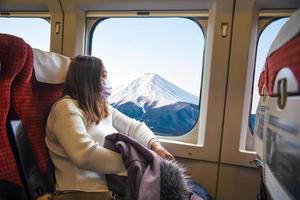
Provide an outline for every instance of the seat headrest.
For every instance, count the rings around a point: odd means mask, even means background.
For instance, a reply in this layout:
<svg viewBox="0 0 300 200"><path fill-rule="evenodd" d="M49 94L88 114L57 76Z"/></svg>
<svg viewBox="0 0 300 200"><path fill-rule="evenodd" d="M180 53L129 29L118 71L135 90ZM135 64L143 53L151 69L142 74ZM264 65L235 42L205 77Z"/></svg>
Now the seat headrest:
<svg viewBox="0 0 300 200"><path fill-rule="evenodd" d="M37 49L33 48L34 66L34 70L37 81L45 83L56 84L64 83L66 75L70 61L70 58L67 57L62 55L51 52L47 52Z"/></svg>
<svg viewBox="0 0 300 200"><path fill-rule="evenodd" d="M298 8L284 25L281 29L276 37L272 43L267 56L271 56L270 55L281 47L296 36L300 33L300 22L299 24L300 18L300 7L299 10Z"/></svg>

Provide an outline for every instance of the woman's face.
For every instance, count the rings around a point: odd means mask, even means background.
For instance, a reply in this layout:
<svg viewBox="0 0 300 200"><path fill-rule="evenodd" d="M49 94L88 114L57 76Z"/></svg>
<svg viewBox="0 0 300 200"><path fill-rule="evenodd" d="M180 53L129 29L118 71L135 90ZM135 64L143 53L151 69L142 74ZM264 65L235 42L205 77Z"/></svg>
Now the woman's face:
<svg viewBox="0 0 300 200"><path fill-rule="evenodd" d="M107 78L107 72L106 68L104 68L102 73L101 80L106 80Z"/></svg>
<svg viewBox="0 0 300 200"><path fill-rule="evenodd" d="M108 80L107 79L107 72L105 68L104 68L102 73L101 80L102 87L101 96L102 99L107 100L107 98L111 95L112 89L112 88Z"/></svg>

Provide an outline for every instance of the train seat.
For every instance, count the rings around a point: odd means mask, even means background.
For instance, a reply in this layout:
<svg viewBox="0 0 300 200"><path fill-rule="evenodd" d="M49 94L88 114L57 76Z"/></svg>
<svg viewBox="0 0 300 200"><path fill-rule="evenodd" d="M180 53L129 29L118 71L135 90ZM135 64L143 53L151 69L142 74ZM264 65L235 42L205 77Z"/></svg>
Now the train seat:
<svg viewBox="0 0 300 200"><path fill-rule="evenodd" d="M18 172L18 168L15 160L13 152L11 148L8 136L6 129L6 125L10 107L11 107L11 99L10 95L12 83L16 76L22 68L24 66L27 55L27 50L26 43L20 38L6 34L0 34L0 60L1 64L0 79L0 142L0 199L21 199L25 198L25 193L22 187L22 182Z"/></svg>
<svg viewBox="0 0 300 200"><path fill-rule="evenodd" d="M265 92L267 96L278 96L278 88L277 88L279 80L280 79L288 78L287 91L288 93L293 95L300 94L300 59L299 55L300 51L300 25L299 21L300 17L300 10L299 8L282 28L275 39L270 48L267 56L264 68L264 72L262 72L262 79L259 83L259 88L265 88Z"/></svg>
<svg viewBox="0 0 300 200"><path fill-rule="evenodd" d="M254 143L256 150L264 163L263 177L267 188L273 199L300 199L300 193L299 189L300 181L300 166L299 168L300 159L299 155L300 149L300 131L299 127L300 119L300 56L300 9L298 9L290 18L282 28L276 37L271 46L266 59L264 70L261 74L259 84L259 89L261 97L259 103L256 116L255 130L255 134L261 137L255 137Z"/></svg>
<svg viewBox="0 0 300 200"><path fill-rule="evenodd" d="M38 50L33 50L27 43L27 52L26 61L22 69L18 74L11 87L11 99L14 110L16 114L17 118L21 119L22 124L26 138L32 149L33 154L36 161L39 172L41 174L42 180L40 181L36 179L35 183L41 182L43 185L40 186L32 185L35 188L29 188L32 186L27 185L30 198L35 198L43 193L52 192L54 189L54 181L50 158L44 141L45 133L45 127L47 116L52 104L62 95L63 89L63 84L64 80L49 84L49 80L45 82L39 82L45 80L46 75L44 74L45 77L39 78L40 81L37 80L34 64L55 68L55 64L62 64L56 60L58 59L48 59L43 58L44 62L41 63L39 56L42 56L42 51ZM16 145L26 143L26 141L20 142L18 135L14 135ZM39 176L25 177L27 184L30 184L30 178ZM50 73L49 77L56 77ZM25 146L17 146L17 148L22 148ZM42 73L38 72L39 76ZM30 165L33 167L34 170L34 165Z"/></svg>

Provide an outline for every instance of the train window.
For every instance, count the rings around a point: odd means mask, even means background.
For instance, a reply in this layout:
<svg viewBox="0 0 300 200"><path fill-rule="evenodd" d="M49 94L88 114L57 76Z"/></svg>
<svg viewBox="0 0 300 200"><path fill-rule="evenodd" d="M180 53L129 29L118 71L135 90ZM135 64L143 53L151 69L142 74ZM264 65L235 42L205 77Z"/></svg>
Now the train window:
<svg viewBox="0 0 300 200"><path fill-rule="evenodd" d="M189 18L179 17L129 17L127 18L108 18L97 22L91 30L90 37L90 53L102 59L108 71L108 77L111 82L113 88L113 92L109 100L112 106L118 109L125 114L138 120L145 122L152 130L156 134L160 136L170 138L176 138L191 134L198 120L200 109L200 94L202 77L204 44L205 43L204 34L201 25L195 20Z"/></svg>
<svg viewBox="0 0 300 200"><path fill-rule="evenodd" d="M4 33L14 35L23 38L25 42L27 42L31 47L36 48L43 50L48 51L50 50L50 23L46 20L45 19L36 17L37 18L19 17L0 17L0 33Z"/></svg>
<svg viewBox="0 0 300 200"><path fill-rule="evenodd" d="M265 28L261 31L257 46L256 55L255 69L254 70L252 92L252 103L250 108L249 121L249 126L250 130L254 130L255 116L257 107L259 99L258 86L259 77L261 72L262 72L267 54L270 47L273 41L281 28L285 23L288 19L288 17L284 17L286 18L282 18L274 20L273 20L265 26Z"/></svg>

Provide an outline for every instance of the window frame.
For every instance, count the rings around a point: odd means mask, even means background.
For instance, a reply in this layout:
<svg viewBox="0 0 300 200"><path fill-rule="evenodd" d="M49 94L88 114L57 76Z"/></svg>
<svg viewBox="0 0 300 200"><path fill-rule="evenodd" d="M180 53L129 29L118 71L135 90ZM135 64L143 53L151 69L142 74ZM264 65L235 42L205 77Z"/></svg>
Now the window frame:
<svg viewBox="0 0 300 200"><path fill-rule="evenodd" d="M206 39L207 33L209 12L206 10L200 10L196 11L148 11L144 12L134 11L94 11L86 13L86 22L85 45L85 54L91 54L92 42L92 37L95 27L104 20L108 18L125 17L123 18L136 17L156 17L154 18L163 17L178 17L187 18L194 21L198 24L202 31L204 35L204 47L203 58L202 71L203 72L205 67L204 65L205 59ZM200 95L199 100L200 100L199 104L200 110L199 109L198 119L194 126L189 132L182 136L175 136L170 139L168 137L158 136L162 144L172 152L176 156L198 159L204 156L198 156L202 154L201 152L199 155L199 150L204 148L204 143L205 133L202 133L199 124L201 116L201 108L203 80L203 73L202 72L201 85L199 93Z"/></svg>
<svg viewBox="0 0 300 200"><path fill-rule="evenodd" d="M138 14L141 12L137 11L121 11L117 12L111 11L94 11L90 12L87 12L86 17L86 22L85 47L84 52L89 55L93 52L91 52L92 44L91 46L92 40L92 38L94 31L98 24L105 20L109 18L127 18L156 17L154 18L163 17L178 17L187 18L199 24L199 26L204 34L204 38L206 38L207 29L208 21L208 11L192 12L167 11L169 12L163 11L146 11L145 15L141 14ZM203 62L204 64L204 59Z"/></svg>
<svg viewBox="0 0 300 200"><path fill-rule="evenodd" d="M252 80L251 95L250 99L251 98L249 110L249 115L251 114L253 99L253 90L255 86L254 87L254 82L256 70L256 66L255 66L257 58L257 53L259 41L262 34L267 27L271 24L276 21L290 16L292 14L290 13L274 13L275 16L270 16L263 13L262 12L259 16L258 33L257 41L256 44L255 55L254 64L252 72ZM249 126L250 126L249 122L248 125Z"/></svg>
<svg viewBox="0 0 300 200"><path fill-rule="evenodd" d="M49 51L61 54L63 53L63 20L63 13L59 10L54 9L54 10L50 9L49 11L14 11L12 12L8 11L0 12L0 17L15 18L40 18L46 20L50 25L50 46ZM55 12L55 14L52 13Z"/></svg>
<svg viewBox="0 0 300 200"><path fill-rule="evenodd" d="M50 27L50 38L51 36L51 16L49 12L0 12L0 18L39 18L43 19L49 23ZM51 45L51 41L50 39L50 43Z"/></svg>
<svg viewBox="0 0 300 200"><path fill-rule="evenodd" d="M238 50L234 49L236 47L240 45L241 39L233 38L231 53L231 61L227 89L227 93L226 108L224 122L224 130L223 134L221 162L223 163L249 167L255 167L252 161L257 157L256 151L250 151L246 150L246 143L247 137L253 138L249 134L249 115L251 111L253 86L257 47L260 34L264 29L268 21L275 18L287 16L291 15L294 10L260 10L254 7L248 10L250 17L246 20L236 18L235 21L234 34L240 34L244 43L248 41L249 45L246 49L245 47L237 53ZM245 36L240 32L241 26L247 26L247 35ZM238 12L245 12L244 9ZM239 5L242 9L244 5ZM236 76L237 72L240 76ZM238 87L236 83L240 84Z"/></svg>
<svg viewBox="0 0 300 200"><path fill-rule="evenodd" d="M255 74L256 72L256 63L258 47L259 41L262 34L266 28L274 22L280 19L288 17L292 14L292 12L284 11L273 10L273 13L269 10L265 11L263 11L259 13L258 25L257 34L257 38L256 42L255 51L254 63L253 67L247 75L251 77L251 84L250 99L249 106L247 106L249 111L248 113L248 117L244 116L243 117L243 118L247 118L242 120L244 121L248 121L246 123L244 122L242 126L242 132L253 131L250 129L249 116L250 116L253 104L253 95L254 87L258 87L254 85ZM255 150L248 150L246 149L247 145L247 143L249 143L247 136L246 135L246 139L244 136L244 139L241 138L240 146L240 150L244 151L247 153L255 153ZM252 143L254 138L255 137L252 137Z"/></svg>
<svg viewBox="0 0 300 200"><path fill-rule="evenodd" d="M51 16L49 12L0 12L0 18L22 18L22 19L26 18L30 19L31 18L39 18L44 20L48 22L50 26L49 44L49 51L51 51L51 36L52 32L51 21Z"/></svg>
<svg viewBox="0 0 300 200"><path fill-rule="evenodd" d="M49 12L23 12L19 11L21 12L0 12L0 17L10 17L15 18L19 17L26 18L43 18L50 22L50 18L51 16Z"/></svg>

